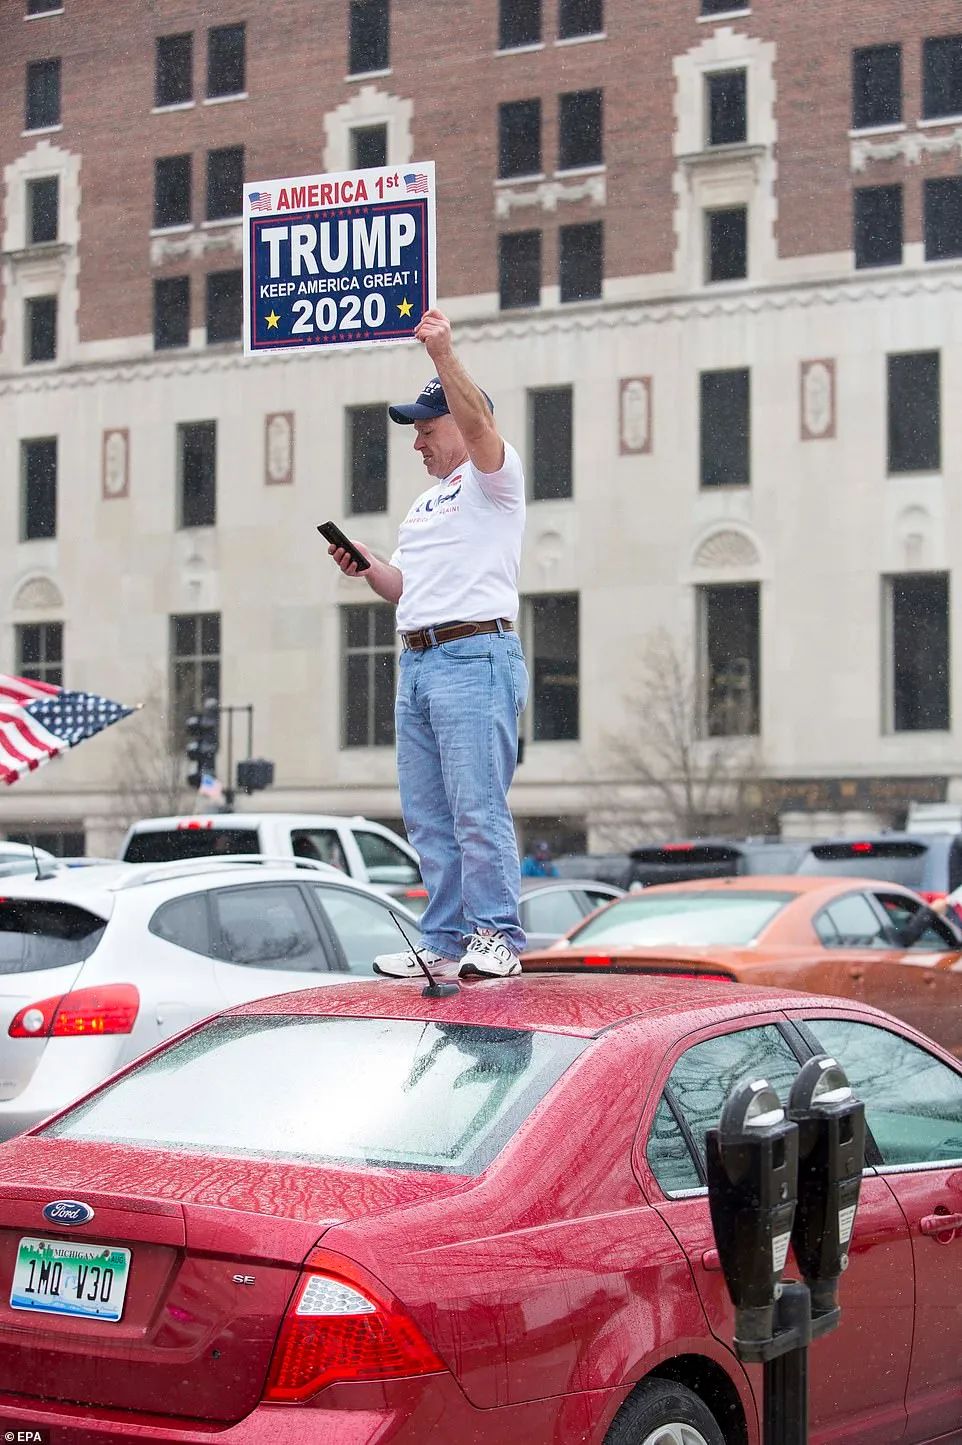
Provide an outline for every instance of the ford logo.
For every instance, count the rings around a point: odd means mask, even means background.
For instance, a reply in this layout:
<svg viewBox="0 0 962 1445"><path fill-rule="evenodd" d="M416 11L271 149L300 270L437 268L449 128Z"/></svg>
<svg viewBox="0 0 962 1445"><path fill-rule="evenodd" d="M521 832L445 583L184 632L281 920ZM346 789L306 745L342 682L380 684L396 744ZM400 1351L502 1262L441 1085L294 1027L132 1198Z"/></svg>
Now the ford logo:
<svg viewBox="0 0 962 1445"><path fill-rule="evenodd" d="M43 1208L42 1212L45 1219L52 1224L67 1226L81 1225L90 1221L94 1216L95 1211L92 1207L82 1202L73 1200L57 1200L49 1203Z"/></svg>

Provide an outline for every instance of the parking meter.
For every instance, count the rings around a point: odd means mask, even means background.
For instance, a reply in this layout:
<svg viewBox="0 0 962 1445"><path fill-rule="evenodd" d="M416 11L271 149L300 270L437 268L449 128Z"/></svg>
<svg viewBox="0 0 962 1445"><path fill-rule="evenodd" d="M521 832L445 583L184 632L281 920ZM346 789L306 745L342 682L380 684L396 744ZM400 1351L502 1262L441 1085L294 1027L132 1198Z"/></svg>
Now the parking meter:
<svg viewBox="0 0 962 1445"><path fill-rule="evenodd" d="M825 1054L808 1059L791 1087L788 1111L789 1119L798 1125L798 1199L792 1231L792 1243L799 1268L811 1292L813 1322L838 1310L837 1292L839 1277L848 1265L848 1247L855 1217L864 1163L865 1118L863 1104L855 1098L844 1072L835 1059Z"/></svg>
<svg viewBox="0 0 962 1445"><path fill-rule="evenodd" d="M798 1127L787 1119L776 1092L765 1079L743 1081L732 1090L722 1110L719 1127L708 1131L706 1138L710 1212L722 1270L736 1311L735 1347L771 1340L773 1332L773 1309L781 1284L795 1213L798 1152Z"/></svg>

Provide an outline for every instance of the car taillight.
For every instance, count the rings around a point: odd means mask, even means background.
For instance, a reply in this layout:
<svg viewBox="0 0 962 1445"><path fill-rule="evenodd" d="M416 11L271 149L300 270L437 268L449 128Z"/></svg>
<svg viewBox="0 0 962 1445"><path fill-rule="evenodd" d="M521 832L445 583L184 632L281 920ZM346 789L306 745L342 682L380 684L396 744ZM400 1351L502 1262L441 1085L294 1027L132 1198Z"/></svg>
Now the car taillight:
<svg viewBox="0 0 962 1445"><path fill-rule="evenodd" d="M274 1352L263 1399L277 1403L297 1403L309 1398L330 1384L426 1375L446 1370L442 1363L396 1300L349 1261L333 1258L316 1249L309 1258L282 1326Z"/></svg>
<svg viewBox="0 0 962 1445"><path fill-rule="evenodd" d="M8 1036L16 1038L102 1036L131 1033L139 1010L139 991L131 984L118 984L84 988L38 1001L18 1011L8 1027Z"/></svg>
<svg viewBox="0 0 962 1445"><path fill-rule="evenodd" d="M856 842L851 844L850 850L852 854L870 854L874 852L874 847L872 843L866 842Z"/></svg>
<svg viewBox="0 0 962 1445"><path fill-rule="evenodd" d="M918 890L921 898L929 905L942 900L948 895L943 891L937 891L935 892Z"/></svg>
<svg viewBox="0 0 962 1445"><path fill-rule="evenodd" d="M584 954L581 961L584 966L589 967L609 967L612 963L612 958L607 955Z"/></svg>

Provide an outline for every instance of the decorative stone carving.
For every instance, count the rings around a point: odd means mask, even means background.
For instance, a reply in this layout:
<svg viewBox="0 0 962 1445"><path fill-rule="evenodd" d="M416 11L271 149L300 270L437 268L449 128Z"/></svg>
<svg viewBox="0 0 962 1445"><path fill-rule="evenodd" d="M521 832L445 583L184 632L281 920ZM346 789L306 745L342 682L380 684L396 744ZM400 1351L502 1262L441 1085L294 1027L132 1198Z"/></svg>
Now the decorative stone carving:
<svg viewBox="0 0 962 1445"><path fill-rule="evenodd" d="M889 139L853 139L851 143L850 160L852 170L857 173L864 172L870 162L883 162L900 159L911 165L918 165L925 154L934 155L950 154L955 150L962 159L962 126L956 126L951 131L938 133L916 132L906 132Z"/></svg>
<svg viewBox="0 0 962 1445"><path fill-rule="evenodd" d="M243 237L241 224L230 222L211 230L198 229L167 235L152 236L150 242L150 262L156 267L168 261L185 259L196 260L210 254L229 252L241 255L243 250Z"/></svg>
<svg viewBox="0 0 962 1445"><path fill-rule="evenodd" d="M15 612L61 610L64 606L63 596L53 581L47 577L35 576L24 582L20 587L14 597L13 608Z"/></svg>
<svg viewBox="0 0 962 1445"><path fill-rule="evenodd" d="M265 484L286 484L293 482L294 434L294 414L289 412L267 414L265 418Z"/></svg>
<svg viewBox="0 0 962 1445"><path fill-rule="evenodd" d="M128 497L129 491L129 428L117 428L103 430L102 447L102 495L105 500Z"/></svg>
<svg viewBox="0 0 962 1445"><path fill-rule="evenodd" d="M716 569L732 568L742 569L758 567L761 561L758 551L750 538L743 533L728 529L715 532L702 542L695 555L694 564L695 568Z"/></svg>
<svg viewBox="0 0 962 1445"><path fill-rule="evenodd" d="M559 180L544 181L523 189L512 187L497 187L495 193L495 213L498 218L508 217L513 209L540 208L547 212L555 212L560 202L573 202L587 200L601 206L606 203L606 175L597 173L577 181L566 182Z"/></svg>
<svg viewBox="0 0 962 1445"><path fill-rule="evenodd" d="M555 569L564 555L565 546L564 539L560 532L553 530L546 530L538 535L534 544L533 553L536 564L542 572L549 573Z"/></svg>
<svg viewBox="0 0 962 1445"><path fill-rule="evenodd" d="M346 101L324 116L325 143L322 169L326 172L337 172L351 169L351 130L358 127L385 124L387 128L387 164L401 166L413 159L413 101L396 96L371 84L364 84Z"/></svg>
<svg viewBox="0 0 962 1445"><path fill-rule="evenodd" d="M914 505L904 509L897 517L897 530L901 544L902 556L902 564L906 570L920 570L931 564L929 544L933 518L924 506Z"/></svg>
<svg viewBox="0 0 962 1445"><path fill-rule="evenodd" d="M620 384L619 405L619 451L622 456L650 454L652 450L653 434L652 402L653 380L650 376L621 379Z"/></svg>
<svg viewBox="0 0 962 1445"><path fill-rule="evenodd" d="M800 370L801 437L803 441L818 439L834 438L836 433L835 368L834 359L815 359L801 362Z"/></svg>

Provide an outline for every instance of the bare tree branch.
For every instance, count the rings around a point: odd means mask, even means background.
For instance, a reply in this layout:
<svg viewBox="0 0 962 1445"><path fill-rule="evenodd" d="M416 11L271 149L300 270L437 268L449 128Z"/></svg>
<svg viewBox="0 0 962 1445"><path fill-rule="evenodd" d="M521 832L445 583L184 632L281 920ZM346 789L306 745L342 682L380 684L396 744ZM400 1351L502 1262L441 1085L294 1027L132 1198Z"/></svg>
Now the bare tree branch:
<svg viewBox="0 0 962 1445"><path fill-rule="evenodd" d="M142 709L128 718L119 741L119 758L115 779L115 815L119 824L127 827L141 818L181 813L189 808L192 795L185 783L185 757L175 744L167 704L167 691L163 676L156 672L150 677Z"/></svg>

